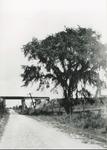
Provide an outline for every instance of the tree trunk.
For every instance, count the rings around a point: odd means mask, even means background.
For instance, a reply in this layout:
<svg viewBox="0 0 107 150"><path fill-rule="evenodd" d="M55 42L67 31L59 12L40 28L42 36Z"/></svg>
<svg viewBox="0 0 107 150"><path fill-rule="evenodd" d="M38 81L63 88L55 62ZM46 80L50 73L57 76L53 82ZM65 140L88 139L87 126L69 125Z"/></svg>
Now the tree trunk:
<svg viewBox="0 0 107 150"><path fill-rule="evenodd" d="M72 104L70 92L68 95L68 92L65 88L64 90L64 96L65 98L63 100L63 106L65 110L66 113L71 115L73 110L72 108Z"/></svg>
<svg viewBox="0 0 107 150"><path fill-rule="evenodd" d="M65 98L63 104L65 110L67 114L72 114L72 104L69 98Z"/></svg>

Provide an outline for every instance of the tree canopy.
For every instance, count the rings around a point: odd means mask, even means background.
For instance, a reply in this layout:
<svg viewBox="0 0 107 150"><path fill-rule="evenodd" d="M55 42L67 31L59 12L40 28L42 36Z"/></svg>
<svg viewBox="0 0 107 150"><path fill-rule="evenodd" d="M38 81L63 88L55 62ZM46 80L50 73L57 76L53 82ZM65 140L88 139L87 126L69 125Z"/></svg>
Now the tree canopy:
<svg viewBox="0 0 107 150"><path fill-rule="evenodd" d="M54 87L60 86L62 87L65 100L65 106L66 104L68 108L69 106L69 101L73 106L71 98L73 98L73 94L77 95L81 94L86 97L88 97L92 94L86 89L86 84L92 85L97 87L103 83L99 76L99 70L102 69L106 71L107 62L106 57L107 57L107 53L105 47L100 41L100 35L98 34L90 28L83 28L79 26L76 28L65 28L65 30L49 36L42 40L39 40L35 38L32 39L32 41L23 46L23 48L24 56L28 58L29 61L34 60L36 60L36 63L30 66L26 65L27 66L22 66L24 70L25 71L21 74L25 86L32 82L39 82L39 89L44 86L49 87L50 82L51 82L56 86ZM79 91L79 84L81 83L82 87Z"/></svg>

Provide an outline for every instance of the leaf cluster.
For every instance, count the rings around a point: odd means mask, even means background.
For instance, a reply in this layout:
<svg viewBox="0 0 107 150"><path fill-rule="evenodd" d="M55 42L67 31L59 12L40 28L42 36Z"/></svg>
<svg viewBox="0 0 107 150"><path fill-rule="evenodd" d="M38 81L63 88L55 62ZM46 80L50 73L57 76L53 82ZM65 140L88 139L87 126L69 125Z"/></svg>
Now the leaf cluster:
<svg viewBox="0 0 107 150"><path fill-rule="evenodd" d="M46 84L48 88L49 86L50 80L54 83L56 88L59 85L63 88L67 95L68 96L72 93L78 89L78 85L81 81L82 82L84 86L88 83L88 84L96 86L101 83L101 79L99 77L99 70L102 69L106 69L107 63L107 59L106 61L107 54L106 50L104 46L100 41L100 35L96 33L96 32L89 28L83 28L79 26L75 29L71 28L65 28L65 30L57 33L53 35L51 35L40 41L39 40L35 38L30 42L23 46L23 50L25 57L27 57L29 61L32 60L37 60L38 64L34 66L23 66L24 71L22 75L21 75L23 79L24 85L26 86L31 82L35 82L39 81L41 87Z"/></svg>

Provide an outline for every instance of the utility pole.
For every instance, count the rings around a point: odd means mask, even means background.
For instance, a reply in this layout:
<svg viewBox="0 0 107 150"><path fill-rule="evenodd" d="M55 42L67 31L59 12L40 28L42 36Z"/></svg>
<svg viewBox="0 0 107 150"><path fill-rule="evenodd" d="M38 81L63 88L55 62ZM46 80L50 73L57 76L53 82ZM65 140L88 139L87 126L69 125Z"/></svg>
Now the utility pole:
<svg viewBox="0 0 107 150"><path fill-rule="evenodd" d="M29 93L30 97L32 101L33 106L35 109L35 106L33 100L31 93Z"/></svg>

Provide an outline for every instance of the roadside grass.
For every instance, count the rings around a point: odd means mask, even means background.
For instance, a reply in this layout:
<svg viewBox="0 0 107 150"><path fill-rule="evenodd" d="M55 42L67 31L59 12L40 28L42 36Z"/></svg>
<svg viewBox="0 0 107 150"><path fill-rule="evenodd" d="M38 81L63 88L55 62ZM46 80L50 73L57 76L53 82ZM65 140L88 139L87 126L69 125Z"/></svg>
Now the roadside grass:
<svg viewBox="0 0 107 150"><path fill-rule="evenodd" d="M0 113L0 140L1 140L4 130L9 118L9 112L4 112L6 113Z"/></svg>
<svg viewBox="0 0 107 150"><path fill-rule="evenodd" d="M94 139L99 141L100 142L105 143L103 144L107 145L107 129L106 131L107 124L107 120L102 117L101 113L98 113L96 114L90 111L89 112L81 113L73 113L71 117L70 116L65 114L65 113L62 115L38 115L36 118L40 120L45 121L60 129L60 130L65 132L69 134L75 133L80 135L85 136L91 139L93 138Z"/></svg>

